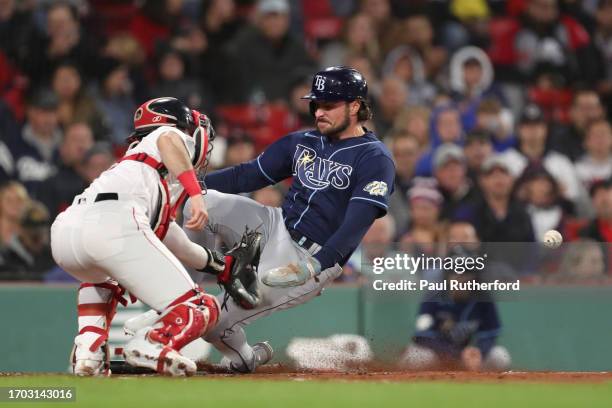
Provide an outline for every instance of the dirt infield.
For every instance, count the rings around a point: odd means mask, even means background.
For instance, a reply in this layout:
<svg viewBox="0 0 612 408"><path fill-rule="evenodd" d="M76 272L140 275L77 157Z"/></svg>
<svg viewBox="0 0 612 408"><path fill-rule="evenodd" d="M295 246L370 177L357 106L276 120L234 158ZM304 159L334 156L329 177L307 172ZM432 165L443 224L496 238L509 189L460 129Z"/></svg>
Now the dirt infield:
<svg viewBox="0 0 612 408"><path fill-rule="evenodd" d="M318 381L335 381L402 382L429 382L433 381L448 382L485 383L489 382L498 383L524 382L541 383L597 383L612 382L612 372L529 372L519 371L497 372L438 371L423 371L417 372L395 371L357 371L343 372L321 371L297 371L279 364L274 364L267 366L260 367L256 373L250 374L231 374L218 367L209 365L198 371L195 377L217 379L226 378L250 380L269 380ZM44 377L54 375L57 373L42 373L0 372L0 377L24 377L34 376ZM141 376L147 377L158 375L152 372L133 371L123 372L113 373L112 377Z"/></svg>
<svg viewBox="0 0 612 408"><path fill-rule="evenodd" d="M404 382L427 381L454 382L534 382L557 383L593 383L612 382L612 372L527 372L519 371L497 372L438 371L422 371L418 372L396 371L390 371L383 368L372 368L347 372L319 371L297 371L279 364L260 367L255 374L229 374L216 366L200 367L204 370L199 375L217 378L222 377L269 380L287 380L306 381L310 380L325 381L361 381Z"/></svg>

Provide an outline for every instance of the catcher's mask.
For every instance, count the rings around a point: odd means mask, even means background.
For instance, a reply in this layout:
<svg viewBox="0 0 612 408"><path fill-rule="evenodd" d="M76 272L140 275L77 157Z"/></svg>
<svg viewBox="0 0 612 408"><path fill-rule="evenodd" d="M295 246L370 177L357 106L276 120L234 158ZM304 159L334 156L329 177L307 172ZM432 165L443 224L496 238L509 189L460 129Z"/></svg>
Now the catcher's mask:
<svg viewBox="0 0 612 408"><path fill-rule="evenodd" d="M213 147L211 143L215 137L215 132L210 120L206 115L196 110L192 110L192 114L194 122L194 129L192 135L195 142L195 152L192 164L195 169L206 169L208 165L208 159Z"/></svg>

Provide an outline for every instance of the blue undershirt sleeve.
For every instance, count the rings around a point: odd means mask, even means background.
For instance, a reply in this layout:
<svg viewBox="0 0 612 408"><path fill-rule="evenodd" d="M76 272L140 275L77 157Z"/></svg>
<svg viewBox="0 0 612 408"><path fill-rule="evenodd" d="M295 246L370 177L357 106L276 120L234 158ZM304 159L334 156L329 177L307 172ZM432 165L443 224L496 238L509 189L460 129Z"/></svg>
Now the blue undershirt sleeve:
<svg viewBox="0 0 612 408"><path fill-rule="evenodd" d="M269 146L266 150L255 159L235 166L213 172L205 177L204 181L207 188L219 191L225 193L232 193L234 194L252 192L269 185L272 185L289 177L292 175L293 143L294 138L290 135L288 135Z"/></svg>

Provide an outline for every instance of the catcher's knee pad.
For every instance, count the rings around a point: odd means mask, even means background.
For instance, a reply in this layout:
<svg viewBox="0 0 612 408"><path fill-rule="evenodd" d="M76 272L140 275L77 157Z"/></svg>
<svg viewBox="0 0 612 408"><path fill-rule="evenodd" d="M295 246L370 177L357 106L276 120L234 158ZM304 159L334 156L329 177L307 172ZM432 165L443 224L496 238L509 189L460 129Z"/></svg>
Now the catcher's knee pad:
<svg viewBox="0 0 612 408"><path fill-rule="evenodd" d="M219 312L219 307L216 298L197 290L192 290L177 299L168 306L154 326L149 332L147 336L151 341L163 344L177 351L195 339L202 336L209 330L217 324Z"/></svg>

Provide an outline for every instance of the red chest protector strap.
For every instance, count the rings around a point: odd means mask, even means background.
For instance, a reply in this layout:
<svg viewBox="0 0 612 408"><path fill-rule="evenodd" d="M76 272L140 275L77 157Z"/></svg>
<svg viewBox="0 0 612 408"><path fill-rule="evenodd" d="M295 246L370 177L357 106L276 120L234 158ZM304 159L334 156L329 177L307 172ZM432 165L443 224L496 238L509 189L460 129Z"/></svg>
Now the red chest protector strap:
<svg viewBox="0 0 612 408"><path fill-rule="evenodd" d="M163 163L156 160L156 159L145 153L138 153L122 157L118 162L129 160L143 163L151 167L157 171L159 175L161 184L164 191L162 192L165 197L165 202L161 202L161 207L158 218L151 221L154 232L162 242L168 230L170 221L175 219L177 210L180 207L187 197L187 193L183 191L174 205L172 206L170 202L170 196L168 184L165 178L167 174L167 170Z"/></svg>

